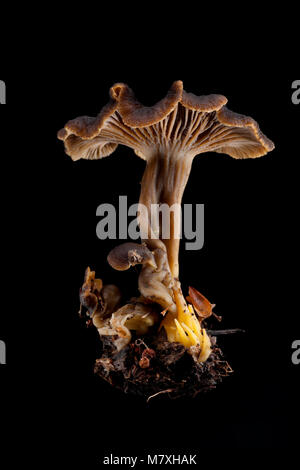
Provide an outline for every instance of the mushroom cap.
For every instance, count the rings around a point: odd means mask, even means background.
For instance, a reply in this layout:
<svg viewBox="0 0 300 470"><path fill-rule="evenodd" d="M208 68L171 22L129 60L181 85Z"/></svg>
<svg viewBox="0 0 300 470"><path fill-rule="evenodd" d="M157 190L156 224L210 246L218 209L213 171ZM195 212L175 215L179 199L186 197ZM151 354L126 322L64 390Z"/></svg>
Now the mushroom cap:
<svg viewBox="0 0 300 470"><path fill-rule="evenodd" d="M226 107L227 101L226 97L217 94L198 96L184 91L182 81L175 81L164 98L151 107L143 106L135 97L134 93L126 84L118 83L112 86L110 90L110 101L95 118L86 116L79 117L68 122L58 133L58 138L64 142L66 152L73 160L84 159L97 159L110 155L116 148L120 144L133 148L136 154L142 158L146 159L152 154L154 149L162 152L172 150L194 156L198 154L210 151L227 154L234 158L254 158L262 156L274 149L274 144L262 133L255 119L232 112Z"/></svg>
<svg viewBox="0 0 300 470"><path fill-rule="evenodd" d="M123 271L128 269L132 266L139 264L147 264L155 268L156 264L154 257L152 253L145 244L139 244L131 242L127 242L117 246L111 250L107 257L108 262L115 270Z"/></svg>

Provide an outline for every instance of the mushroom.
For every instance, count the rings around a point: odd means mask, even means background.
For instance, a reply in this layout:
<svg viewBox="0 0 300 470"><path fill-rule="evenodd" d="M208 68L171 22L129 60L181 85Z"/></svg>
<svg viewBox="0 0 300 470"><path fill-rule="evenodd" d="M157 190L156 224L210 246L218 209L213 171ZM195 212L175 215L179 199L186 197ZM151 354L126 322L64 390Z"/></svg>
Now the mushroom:
<svg viewBox="0 0 300 470"><path fill-rule="evenodd" d="M101 303L93 315L92 318L93 323L96 328L101 328L107 323L106 320L110 318L114 311L116 311L119 306L121 299L121 293L118 287L112 284L104 285L101 291Z"/></svg>
<svg viewBox="0 0 300 470"><path fill-rule="evenodd" d="M145 335L151 327L158 321L158 315L153 305L140 302L133 302L123 306L112 313L112 315L104 320L99 319L99 324L96 324L99 334L105 336L113 336L112 340L117 351L119 351L129 344L132 338L131 331L135 331L137 335Z"/></svg>
<svg viewBox="0 0 300 470"><path fill-rule="evenodd" d="M200 327L201 319L197 319L191 306L186 303L180 288L178 257L180 239L177 235L175 218L172 212L170 220L170 236L165 238L159 217L153 217L153 207L158 212L160 206L165 203L170 207L181 202L182 196L187 183L194 157L199 154L213 151L226 154L236 159L256 158L264 155L274 149L274 144L261 132L257 123L251 118L230 111L226 106L227 100L224 96L215 94L204 96L199 96L185 92L181 81L175 81L164 98L151 107L144 106L136 99L132 90L124 83L118 83L110 88L110 101L95 118L85 116L69 121L58 134L58 138L64 141L65 151L74 160L83 159L99 159L109 155L121 144L132 148L139 157L145 160L146 165L141 185L140 204L141 209L138 218L143 245L138 249L144 252L141 258L142 268L139 280L139 287L142 295L153 300L169 310L163 321L169 339L188 344L187 337L194 345L203 333ZM132 256L123 246L109 255L109 262L118 269L124 269L140 261ZM116 254L121 255L123 249L125 256L119 265L112 260ZM153 259L147 251L147 262L143 263L146 247L153 253L157 267L154 266ZM160 294L155 297L152 285Z"/></svg>
<svg viewBox="0 0 300 470"><path fill-rule="evenodd" d="M80 302L82 307L86 308L88 315L92 320L95 327L99 328L104 327L107 323L107 319L110 318L114 311L116 311L121 301L121 293L118 287L112 284L104 285L101 279L95 279L95 271L91 271L89 267L85 270L84 282L80 290Z"/></svg>
<svg viewBox="0 0 300 470"><path fill-rule="evenodd" d="M108 262L114 269L122 271L128 269L132 266L139 264L146 264L155 268L157 267L152 252L148 249L146 245L142 245L135 243L125 243L118 246L111 250L107 258Z"/></svg>
<svg viewBox="0 0 300 470"><path fill-rule="evenodd" d="M84 282L80 290L80 302L82 306L86 308L90 317L92 317L97 310L104 310L104 304L102 299L101 292L103 284L101 279L95 279L95 272L90 270L89 266L85 271Z"/></svg>
<svg viewBox="0 0 300 470"><path fill-rule="evenodd" d="M126 270L133 266L139 264L143 265L141 273L139 277L139 289L141 293L145 298L150 300L159 304L164 308L172 312L176 312L176 306L172 297L172 289L173 281L170 272L167 259L166 251L157 247L152 253L145 244L129 243L124 243L111 250L107 258L110 265L117 270Z"/></svg>

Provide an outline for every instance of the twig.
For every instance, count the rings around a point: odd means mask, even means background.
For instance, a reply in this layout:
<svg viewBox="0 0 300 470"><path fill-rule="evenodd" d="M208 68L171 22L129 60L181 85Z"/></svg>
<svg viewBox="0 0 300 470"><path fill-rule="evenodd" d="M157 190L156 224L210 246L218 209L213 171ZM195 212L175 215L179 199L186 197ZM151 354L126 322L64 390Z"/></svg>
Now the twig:
<svg viewBox="0 0 300 470"><path fill-rule="evenodd" d="M147 404L150 400L151 399L161 394L165 393L169 393L173 391L173 389L165 389L167 390L163 390L156 393L152 395L147 398Z"/></svg>
<svg viewBox="0 0 300 470"><path fill-rule="evenodd" d="M217 336L233 334L240 333L245 333L245 330L239 329L228 329L226 330L208 330L208 334L209 334L212 336Z"/></svg>

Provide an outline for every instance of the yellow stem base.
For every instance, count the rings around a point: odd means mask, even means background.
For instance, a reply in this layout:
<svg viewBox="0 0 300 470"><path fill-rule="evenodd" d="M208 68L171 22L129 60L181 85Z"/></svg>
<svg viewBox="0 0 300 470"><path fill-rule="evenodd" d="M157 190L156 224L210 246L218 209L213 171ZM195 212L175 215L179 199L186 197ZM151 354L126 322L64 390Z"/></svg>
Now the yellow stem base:
<svg viewBox="0 0 300 470"><path fill-rule="evenodd" d="M198 360L200 362L205 362L211 354L211 343L205 329L201 327L201 324L195 313L192 305L186 303L180 290L176 289L174 292L174 296L177 308L177 316L169 312L167 314L161 324L160 328L164 327L169 342L179 342L188 348L192 346L199 346L201 351Z"/></svg>

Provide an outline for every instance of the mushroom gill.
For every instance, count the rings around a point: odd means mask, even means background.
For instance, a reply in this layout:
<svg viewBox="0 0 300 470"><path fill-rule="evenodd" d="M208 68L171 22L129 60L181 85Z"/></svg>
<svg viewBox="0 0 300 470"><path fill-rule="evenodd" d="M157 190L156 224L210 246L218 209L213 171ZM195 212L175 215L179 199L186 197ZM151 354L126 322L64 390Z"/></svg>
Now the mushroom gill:
<svg viewBox="0 0 300 470"><path fill-rule="evenodd" d="M160 305L167 313L161 325L165 328L169 341L176 341L188 347L202 344L201 358L207 359L210 349L210 341L201 325L203 319L191 305L186 303L180 287L178 257L180 239L178 235L176 213L171 211L167 237L159 215L159 208L165 205L170 208L180 206L184 190L187 183L194 157L199 154L212 151L225 154L237 159L255 158L265 155L274 148L274 144L261 132L257 123L251 118L232 112L226 107L227 99L221 95L198 96L185 92L181 81L175 81L164 98L151 107L143 106L135 97L131 89L123 83L118 83L110 88L110 101L95 118L85 116L69 121L58 134L58 138L64 141L65 151L73 160L84 159L99 159L109 155L121 144L131 148L138 156L147 162L142 180L139 204L140 209L138 218L141 234L142 244L139 249L142 254L126 252L126 247L118 248L120 260L110 263L118 269L126 269L137 263L142 265L139 280L139 290L145 298ZM116 252L110 254L108 260L115 259Z"/></svg>

